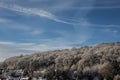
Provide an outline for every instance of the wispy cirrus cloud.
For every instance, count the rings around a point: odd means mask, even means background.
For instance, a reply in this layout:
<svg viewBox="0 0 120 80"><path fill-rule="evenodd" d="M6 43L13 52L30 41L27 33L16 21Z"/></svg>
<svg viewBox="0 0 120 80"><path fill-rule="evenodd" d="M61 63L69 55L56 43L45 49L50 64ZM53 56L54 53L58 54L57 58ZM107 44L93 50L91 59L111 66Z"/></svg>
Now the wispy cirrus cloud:
<svg viewBox="0 0 120 80"><path fill-rule="evenodd" d="M0 41L0 61L3 61L5 59L14 55L14 56L26 53L29 53L25 50L21 48L24 48L33 44L28 43L23 43L19 44L21 43L10 42Z"/></svg>
<svg viewBox="0 0 120 80"><path fill-rule="evenodd" d="M120 6L85 6L81 7L69 7L72 9L79 9L77 10L82 9L86 9L84 10L89 9L87 10L96 9L111 9L120 8Z"/></svg>
<svg viewBox="0 0 120 80"><path fill-rule="evenodd" d="M14 31L18 31L19 32L20 31L20 32L23 31L23 33L22 34L24 34L24 35L32 35L32 36L38 35L44 33L44 30L42 28L39 28L39 29L35 27L32 27L24 24L17 23L13 21L12 20L4 21L4 20L7 20L7 19L2 19L1 23L2 23L2 26L5 26L0 28L0 31L5 32L6 33L6 31L13 31L14 30ZM9 32L7 32L8 34ZM3 22L4 21L4 22Z"/></svg>
<svg viewBox="0 0 120 80"><path fill-rule="evenodd" d="M10 42L0 41L0 62L6 59L7 58L14 56L18 56L22 54L25 54L23 55L28 54L29 54L41 52L51 50L62 49L71 48L71 47L66 45L65 47L65 45L57 46L53 46L53 43L52 45L48 44L50 45L43 44L29 43L22 43Z"/></svg>
<svg viewBox="0 0 120 80"><path fill-rule="evenodd" d="M30 15L34 15L42 17L48 19L58 22L68 24L76 24L76 22L70 22L57 18L56 16L49 12L44 10L40 10L36 8L27 8L20 6L13 4L15 5L8 5L4 3L0 3L0 8L4 8L10 10L23 13Z"/></svg>

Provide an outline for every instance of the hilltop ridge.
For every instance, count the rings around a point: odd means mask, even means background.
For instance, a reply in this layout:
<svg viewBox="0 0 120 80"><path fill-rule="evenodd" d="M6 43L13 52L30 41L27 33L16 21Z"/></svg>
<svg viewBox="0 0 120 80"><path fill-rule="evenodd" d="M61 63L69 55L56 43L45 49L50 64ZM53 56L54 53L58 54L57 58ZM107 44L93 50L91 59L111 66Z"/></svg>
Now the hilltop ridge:
<svg viewBox="0 0 120 80"><path fill-rule="evenodd" d="M105 43L99 44L95 46L90 47L88 46L83 47L79 48L66 49L62 50L48 51L40 53L32 54L33 55L28 55L22 56L24 55L9 58L4 61L1 66L1 67L6 66L8 68L13 69L11 68L20 69L27 69L31 70L32 69L41 71L45 69L47 70L52 69L67 70L72 71L76 70L84 72L88 71L92 71L100 73L103 77L105 77L109 79L113 79L115 80L116 76L118 77L119 76L120 78L120 44L119 42L117 43Z"/></svg>

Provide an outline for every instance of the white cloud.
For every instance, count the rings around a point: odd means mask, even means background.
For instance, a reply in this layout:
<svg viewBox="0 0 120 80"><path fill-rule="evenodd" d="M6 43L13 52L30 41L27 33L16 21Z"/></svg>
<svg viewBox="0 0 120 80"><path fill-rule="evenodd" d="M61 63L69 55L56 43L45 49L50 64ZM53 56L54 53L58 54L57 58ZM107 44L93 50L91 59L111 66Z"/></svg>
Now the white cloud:
<svg viewBox="0 0 120 80"><path fill-rule="evenodd" d="M83 6L81 7L69 7L72 9L79 9L77 10L82 9L86 9L84 10L88 9L86 10L97 9L109 9L120 8L120 6L95 6L97 7L91 6Z"/></svg>
<svg viewBox="0 0 120 80"><path fill-rule="evenodd" d="M0 42L1 46L2 44L6 45L10 45L14 43L12 42L7 42L2 41Z"/></svg>
<svg viewBox="0 0 120 80"><path fill-rule="evenodd" d="M83 25L90 26L92 28L120 28L120 25L112 24L93 24L87 21L83 21L85 22L81 21L81 23L75 25L73 26L79 25Z"/></svg>
<svg viewBox="0 0 120 80"><path fill-rule="evenodd" d="M0 29L0 30L4 31L5 29L5 31L8 30L21 30L25 31L34 30L32 29L31 28L31 27L24 24L17 23L9 19L6 19L0 18L0 23L4 23L3 24ZM2 27L3 26L5 27Z"/></svg>
<svg viewBox="0 0 120 80"><path fill-rule="evenodd" d="M103 31L108 33L112 33L112 35L116 35L119 31L118 32L117 28L109 27L103 30Z"/></svg>
<svg viewBox="0 0 120 80"><path fill-rule="evenodd" d="M76 24L74 23L68 22L57 18L56 16L51 13L44 10L42 10L35 8L27 8L16 5L8 5L4 3L0 3L0 7L3 8L7 9L18 12L24 13L30 15L34 15L38 16L52 20L58 22L68 24Z"/></svg>
<svg viewBox="0 0 120 80"><path fill-rule="evenodd" d="M64 45L59 46L59 43L58 46L54 46L52 43L52 45L50 44L46 45L48 44L42 44L28 43L23 43L9 42L0 41L0 61L1 61L9 57L16 56L18 56L22 54L30 54L38 52L48 51L49 50L61 49L72 48L70 46Z"/></svg>
<svg viewBox="0 0 120 80"><path fill-rule="evenodd" d="M9 30L10 31L10 30L23 31L23 34L32 35L34 36L34 35L39 35L39 34L42 34L44 31L42 28L39 27L39 28L36 28L36 27L31 27L31 26L28 26L24 24L19 24L19 23L9 23L9 24L5 24L5 26L1 28L0 28L1 31L6 32L6 30ZM11 25L10 25L11 24Z"/></svg>

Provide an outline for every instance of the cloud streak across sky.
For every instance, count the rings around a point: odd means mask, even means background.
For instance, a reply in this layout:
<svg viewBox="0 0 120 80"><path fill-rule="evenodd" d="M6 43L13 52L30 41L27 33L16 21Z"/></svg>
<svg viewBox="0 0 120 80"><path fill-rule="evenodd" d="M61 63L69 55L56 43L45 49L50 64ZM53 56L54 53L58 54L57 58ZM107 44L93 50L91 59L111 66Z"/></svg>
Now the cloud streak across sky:
<svg viewBox="0 0 120 80"><path fill-rule="evenodd" d="M22 55L20 54L26 55L32 53L30 54L35 53L42 52L52 50L61 49L65 49L65 48L69 49L72 47L68 46L56 46L52 47L54 46L51 47L51 45L41 44L43 45L32 43L22 43L8 42L2 42L4 41L0 42L0 61L6 60L4 59L14 56Z"/></svg>
<svg viewBox="0 0 120 80"><path fill-rule="evenodd" d="M77 24L77 22L70 22L62 20L58 18L54 15L51 13L44 10L40 10L35 8L27 8L16 5L8 5L4 3L0 3L0 7L3 8L10 10L19 12L24 13L28 15L34 15L42 17L48 19L58 22L66 24ZM68 19L70 21L74 21L72 20Z"/></svg>

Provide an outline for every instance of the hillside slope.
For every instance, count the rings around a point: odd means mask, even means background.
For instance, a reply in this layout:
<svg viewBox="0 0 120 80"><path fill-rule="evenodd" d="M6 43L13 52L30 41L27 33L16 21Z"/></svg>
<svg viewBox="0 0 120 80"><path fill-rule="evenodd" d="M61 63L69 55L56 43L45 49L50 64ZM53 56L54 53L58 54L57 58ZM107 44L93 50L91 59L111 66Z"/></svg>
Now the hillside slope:
<svg viewBox="0 0 120 80"><path fill-rule="evenodd" d="M1 66L1 67L6 66L7 66L7 68L27 69L32 70L30 69L36 70L40 70L40 71L44 69L48 70L51 69L67 70L72 71L76 70L84 72L88 71L92 71L100 73L102 76L108 78L109 80L120 76L120 43L105 43L90 47L87 46L79 48L75 48L68 50L69 49L62 50L50 51L39 53L34 54L30 55L20 56L12 57L8 59L5 60Z"/></svg>

